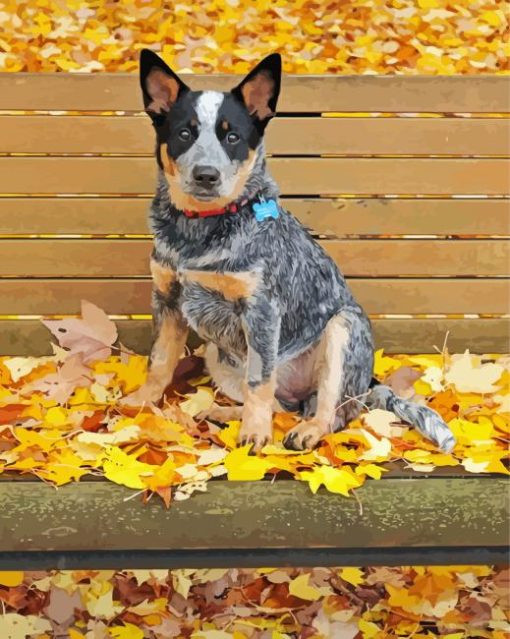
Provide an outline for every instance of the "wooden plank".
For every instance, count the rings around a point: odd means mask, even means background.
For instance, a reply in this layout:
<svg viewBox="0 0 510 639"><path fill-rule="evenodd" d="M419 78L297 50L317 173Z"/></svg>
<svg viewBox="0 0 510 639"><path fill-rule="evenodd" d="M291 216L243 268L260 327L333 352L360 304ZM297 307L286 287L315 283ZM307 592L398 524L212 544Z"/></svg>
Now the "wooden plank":
<svg viewBox="0 0 510 639"><path fill-rule="evenodd" d="M397 235L401 234L416 235L510 235L510 202L504 199L399 199L380 198L356 199L298 199L282 198L282 204L306 225L320 233L339 236L350 235ZM0 198L0 235L41 234L148 234L147 220L150 202L150 198L39 198Z"/></svg>
<svg viewBox="0 0 510 639"><path fill-rule="evenodd" d="M269 158L268 163L271 172L284 195L392 194L403 195L426 194L434 195L475 194L500 195L510 193L510 177L507 159L421 159ZM0 161L0 193L9 194L149 194L154 191L156 179L156 161L152 158L130 157L119 158L51 157L2 157Z"/></svg>
<svg viewBox="0 0 510 639"><path fill-rule="evenodd" d="M473 353L508 353L510 349L510 326L507 319L491 318L487 319L372 319L376 348L384 348L387 353L436 353L435 346L441 349L448 331L448 345L450 352L463 352L467 347ZM11 355L42 355L51 354L50 342L53 338L47 329L37 320L0 320L0 354ZM147 320L116 320L120 341L129 348L139 353L149 353L151 344L151 322Z"/></svg>
<svg viewBox="0 0 510 639"><path fill-rule="evenodd" d="M98 568L155 567L189 567L200 562L200 567L229 567L298 565L315 561L312 565L395 565L442 563L457 563L469 553L469 563L486 563L490 557L504 561L508 539L508 482L504 479L456 478L368 481L357 492L360 501L321 491L313 495L306 484L293 481L261 482L210 482L207 493L195 495L189 500L174 503L169 511L154 499L145 506L135 499L125 500L132 492L109 482L64 485L57 492L39 482L7 482L0 484L0 497L3 507L0 516L0 569L14 567L28 569L57 567L64 569L83 567Z"/></svg>
<svg viewBox="0 0 510 639"><path fill-rule="evenodd" d="M326 154L349 155L394 155L398 154L435 155L508 155L510 151L510 121L502 119L475 119L449 118L429 119L407 118L281 118L273 120L266 136L266 149L269 154L315 155ZM152 156L154 152L154 133L148 117L126 116L69 116L61 117L45 115L23 116L0 115L0 153L146 154Z"/></svg>
<svg viewBox="0 0 510 639"><path fill-rule="evenodd" d="M435 240L395 239L369 240L324 240L320 243L340 266L345 275L360 277L481 276L506 276L508 272L510 246L507 240ZM5 277L121 277L144 276L149 274L149 257L152 246L152 240L122 239L4 239L0 241L0 273Z"/></svg>
<svg viewBox="0 0 510 639"><path fill-rule="evenodd" d="M348 283L357 300L369 314L504 314L510 311L510 281L502 279L384 279L349 279ZM0 315L31 315L74 314L79 313L82 298L92 302L113 315L147 314L151 312L151 281L138 279L56 279L0 279Z"/></svg>
<svg viewBox="0 0 510 639"><path fill-rule="evenodd" d="M506 112L510 110L507 77L491 75L461 76L397 76L285 75L282 84L282 91L278 107L280 112L324 112L328 111L371 112L377 111L390 112ZM110 73L92 74L40 73L0 73L0 110L141 110L142 106L138 74ZM241 76L214 74L182 74L182 79L195 89L228 91L240 81Z"/></svg>

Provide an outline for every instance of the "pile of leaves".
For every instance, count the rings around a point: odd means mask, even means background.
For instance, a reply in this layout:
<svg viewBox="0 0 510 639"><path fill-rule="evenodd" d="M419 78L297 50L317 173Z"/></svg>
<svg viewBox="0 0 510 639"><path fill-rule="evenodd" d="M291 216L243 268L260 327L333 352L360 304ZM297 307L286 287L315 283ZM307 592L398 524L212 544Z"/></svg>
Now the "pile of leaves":
<svg viewBox="0 0 510 639"><path fill-rule="evenodd" d="M431 567L403 567L343 568L228 570L161 570L14 572L0 574L0 600L5 612L0 618L0 635L4 639L47 639L53 638L70 639L387 639L392 638L433 639L438 636L448 639L507 639L508 583L510 571L486 566Z"/></svg>
<svg viewBox="0 0 510 639"><path fill-rule="evenodd" d="M258 480L284 473L309 484L314 493L323 484L329 491L347 496L368 478L380 479L386 469L381 462L400 461L416 471L430 472L441 466L460 467L475 473L492 472L510 474L502 461L508 457L510 402L509 396L510 358L501 356L450 355L446 352L420 356L397 355L390 357L376 352L375 375L389 385L400 395L439 411L454 433L458 443L451 454L441 453L415 430L400 422L392 412L379 410L365 411L343 431L326 436L317 450L300 452L286 450L281 443L285 433L299 421L295 413L277 413L274 418L274 442L252 456L250 446L236 447L240 421L233 421L224 426L196 417L216 403L226 404L230 401L213 389L198 352L181 359L174 383L160 406L127 407L118 403L121 397L137 389L146 377L147 358L116 345L117 328L104 312L89 302L82 302L82 317L43 321L59 341L50 357L0 357L0 472L30 474L58 486L93 474L138 491L145 500L158 493L168 507L173 499L184 500L196 491L207 491L207 481L215 476L233 480ZM363 402L362 396L351 401Z"/></svg>
<svg viewBox="0 0 510 639"><path fill-rule="evenodd" d="M383 0L354 0L347 2L321 2L317 0L225 0L200 0L178 3L149 0L94 1L76 0L39 0L32 2L0 0L0 71L68 71L72 72L133 71L137 70L139 50L145 47L161 52L166 61L180 71L246 73L261 56L276 51L281 53L285 62L284 71L292 73L362 73L451 74L500 73L507 70L510 51L507 37L508 17L504 0Z"/></svg>

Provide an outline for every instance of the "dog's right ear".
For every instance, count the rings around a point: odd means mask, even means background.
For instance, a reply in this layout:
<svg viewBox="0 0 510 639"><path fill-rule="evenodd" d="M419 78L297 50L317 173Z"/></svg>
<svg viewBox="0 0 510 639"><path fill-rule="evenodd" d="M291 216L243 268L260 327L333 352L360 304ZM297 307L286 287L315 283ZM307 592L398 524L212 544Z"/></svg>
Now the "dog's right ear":
<svg viewBox="0 0 510 639"><path fill-rule="evenodd" d="M143 49L141 52L140 63L140 82L142 90L145 110L155 122L164 116L182 93L189 91L189 87L181 80L159 56L149 49Z"/></svg>

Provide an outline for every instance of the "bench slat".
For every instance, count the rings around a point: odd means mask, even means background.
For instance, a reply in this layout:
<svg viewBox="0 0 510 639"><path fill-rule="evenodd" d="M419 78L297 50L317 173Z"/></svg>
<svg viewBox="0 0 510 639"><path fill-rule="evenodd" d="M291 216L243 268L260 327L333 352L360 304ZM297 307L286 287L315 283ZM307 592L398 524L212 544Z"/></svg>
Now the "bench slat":
<svg viewBox="0 0 510 639"><path fill-rule="evenodd" d="M319 233L341 236L354 234L367 235L389 234L426 235L464 235L477 234L510 235L510 212L508 200L502 199L338 199L296 199L282 198L282 204L305 224ZM148 234L147 218L151 198L4 198L0 197L0 235L41 234Z"/></svg>
<svg viewBox="0 0 510 639"><path fill-rule="evenodd" d="M268 165L283 194L289 195L390 194L410 194L450 195L475 194L500 195L510 193L510 178L507 159L388 159L300 158L269 158ZM156 177L156 163L154 159L137 157L121 158L3 157L0 161L0 194L83 194L87 193L138 194L153 194Z"/></svg>
<svg viewBox="0 0 510 639"><path fill-rule="evenodd" d="M369 314L471 314L475 313L494 314L506 314L510 307L510 284L507 279L349 279L348 283L358 301ZM0 315L26 315L75 314L80 312L80 301L85 299L94 303L112 315L146 314L151 312L150 302L152 285L150 280L130 279L67 279L63 280L45 279L0 279Z"/></svg>
<svg viewBox="0 0 510 639"><path fill-rule="evenodd" d="M384 348L387 353L429 353L436 352L434 346L441 350L447 332L449 332L448 345L450 352L463 352L467 347L473 353L508 353L510 344L510 328L508 319L491 318L487 319L373 319L372 324L377 348ZM53 338L39 320L0 320L0 353L7 355L46 355L52 353L50 342ZM120 340L124 345L138 353L149 353L151 345L151 322L147 320L116 320Z"/></svg>
<svg viewBox="0 0 510 639"><path fill-rule="evenodd" d="M462 76L344 76L284 75L282 83L282 91L278 107L280 112L325 112L330 111L367 112L471 112L496 113L510 111L507 77L490 75ZM142 106L138 75L121 73L75 74L0 73L0 110L140 110ZM194 89L229 90L239 82L242 76L214 74L182 74L182 78Z"/></svg>
<svg viewBox="0 0 510 639"><path fill-rule="evenodd" d="M403 239L354 240L323 240L319 242L340 266L345 275L361 277L424 276L508 276L510 246L507 240L425 240ZM152 247L152 240L120 239L0 239L0 272L3 276L16 277L120 277L149 275L149 257Z"/></svg>
<svg viewBox="0 0 510 639"><path fill-rule="evenodd" d="M357 501L322 491L312 496L308 486L295 481L261 482L210 482L207 493L172 505L170 512L154 499L143 507L137 499L124 500L130 493L123 487L101 482L66 485L57 491L37 482L1 482L0 499L3 505L0 521L0 569L17 568L22 563L25 569L55 568L66 569L82 567L84 561L96 568L173 567L189 567L200 562L200 567L239 567L259 565L278 566L288 562L298 566L315 560L314 565L397 565L443 563L489 563L505 560L508 516L507 481L503 479L468 478L458 479L435 478L431 479L391 479L367 482L356 492L364 506L362 512Z"/></svg>
<svg viewBox="0 0 510 639"><path fill-rule="evenodd" d="M436 155L508 155L510 151L510 121L502 119L465 119L343 118L282 118L274 119L266 139L266 150L271 154L319 155L324 154L351 155L393 155L397 154ZM148 117L54 116L0 116L0 153L89 153L154 154L154 134Z"/></svg>

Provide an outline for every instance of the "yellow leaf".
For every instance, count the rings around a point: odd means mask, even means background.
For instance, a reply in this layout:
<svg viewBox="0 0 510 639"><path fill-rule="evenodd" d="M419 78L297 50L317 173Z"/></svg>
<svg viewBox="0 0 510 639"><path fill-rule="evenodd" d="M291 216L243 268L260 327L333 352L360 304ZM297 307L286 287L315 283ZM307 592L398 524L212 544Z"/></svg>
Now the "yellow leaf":
<svg viewBox="0 0 510 639"><path fill-rule="evenodd" d="M226 423L229 425L218 433L218 438L230 449L236 448L240 430L241 422L239 421L231 421Z"/></svg>
<svg viewBox="0 0 510 639"><path fill-rule="evenodd" d="M402 366L402 362L391 357L384 356L384 349L380 349L375 352L374 357L374 374L378 377L382 377L386 376L390 372L396 370Z"/></svg>
<svg viewBox="0 0 510 639"><path fill-rule="evenodd" d="M252 445L248 445L231 451L224 460L224 464L228 472L228 479L233 481L252 480L257 480L262 479L271 466L265 459L252 455L248 455Z"/></svg>
<svg viewBox="0 0 510 639"><path fill-rule="evenodd" d="M144 633L140 628L130 623L127 623L123 626L114 626L108 628L108 632L113 639L143 639Z"/></svg>
<svg viewBox="0 0 510 639"><path fill-rule="evenodd" d="M58 428L69 423L69 419L67 413L65 409L61 407L53 407L49 408L44 417L44 425L47 427Z"/></svg>
<svg viewBox="0 0 510 639"><path fill-rule="evenodd" d="M220 630L216 630L201 630L191 635L191 639L233 639L234 635L230 633Z"/></svg>
<svg viewBox="0 0 510 639"><path fill-rule="evenodd" d="M151 465L140 462L133 456L127 455L122 449L112 446L107 449L103 464L103 468L106 478L116 483L135 489L142 489L146 486L139 475L146 475L150 474L154 471L155 467Z"/></svg>
<svg viewBox="0 0 510 639"><path fill-rule="evenodd" d="M76 630L72 628L69 628L67 631L69 635L69 639L85 639L83 635L79 632Z"/></svg>
<svg viewBox="0 0 510 639"><path fill-rule="evenodd" d="M167 609L168 599L161 597L155 599L151 601L147 600L147 599L136 605L131 606L126 610L140 616L146 616L165 612Z"/></svg>
<svg viewBox="0 0 510 639"><path fill-rule="evenodd" d="M361 455L360 459L375 461L384 461L388 459L391 451L391 443L389 439L385 438L378 439L366 430L364 429L359 429L368 443L370 448Z"/></svg>
<svg viewBox="0 0 510 639"><path fill-rule="evenodd" d="M213 404L215 395L211 388L202 386L200 386L195 393L186 395L188 399L180 403L181 410L187 414L193 417L204 411L208 410Z"/></svg>
<svg viewBox="0 0 510 639"><path fill-rule="evenodd" d="M490 441L494 434L494 429L492 423L488 420L475 423L470 422L464 419L455 418L448 423L459 444L466 445L472 445L481 442Z"/></svg>
<svg viewBox="0 0 510 639"><path fill-rule="evenodd" d="M159 488L170 486L175 476L176 466L172 459L168 458L161 467L156 467L152 476L144 478L142 480L145 486L151 491L155 491Z"/></svg>
<svg viewBox="0 0 510 639"><path fill-rule="evenodd" d="M363 571L359 568L353 567L348 567L340 570L340 577L344 580L356 587L363 583L364 583L364 575Z"/></svg>
<svg viewBox="0 0 510 639"><path fill-rule="evenodd" d="M355 471L356 475L367 475L374 479L379 480L384 472L388 472L389 469L378 466L374 464L362 464L355 467Z"/></svg>
<svg viewBox="0 0 510 639"><path fill-rule="evenodd" d="M367 621L363 619L359 619L358 624L360 630L364 639L371 639L377 636L381 630L375 623Z"/></svg>
<svg viewBox="0 0 510 639"><path fill-rule="evenodd" d="M24 571L0 571L0 585L10 587L14 587L19 586L23 582L24 576Z"/></svg>
<svg viewBox="0 0 510 639"><path fill-rule="evenodd" d="M298 576L289 583L289 594L308 601L316 601L329 594L331 594L331 590L326 587L319 588L309 585L310 573L306 573Z"/></svg>
<svg viewBox="0 0 510 639"><path fill-rule="evenodd" d="M118 444L127 443L132 441L136 441L139 437L141 430L139 426L133 424L111 433L104 433L84 432L77 435L76 440L84 444L96 444L102 447L113 444Z"/></svg>
<svg viewBox="0 0 510 639"><path fill-rule="evenodd" d="M54 482L58 487L74 480L77 481L90 470L81 468L86 462L72 451L68 447L60 450L51 452L44 467L39 471L42 478Z"/></svg>
<svg viewBox="0 0 510 639"><path fill-rule="evenodd" d="M319 487L323 484L329 492L348 496L350 490L359 486L363 483L363 479L355 475L350 469L336 468L328 466L314 467L311 471L306 471L299 473L299 479L309 482L310 488L314 494L318 491Z"/></svg>

